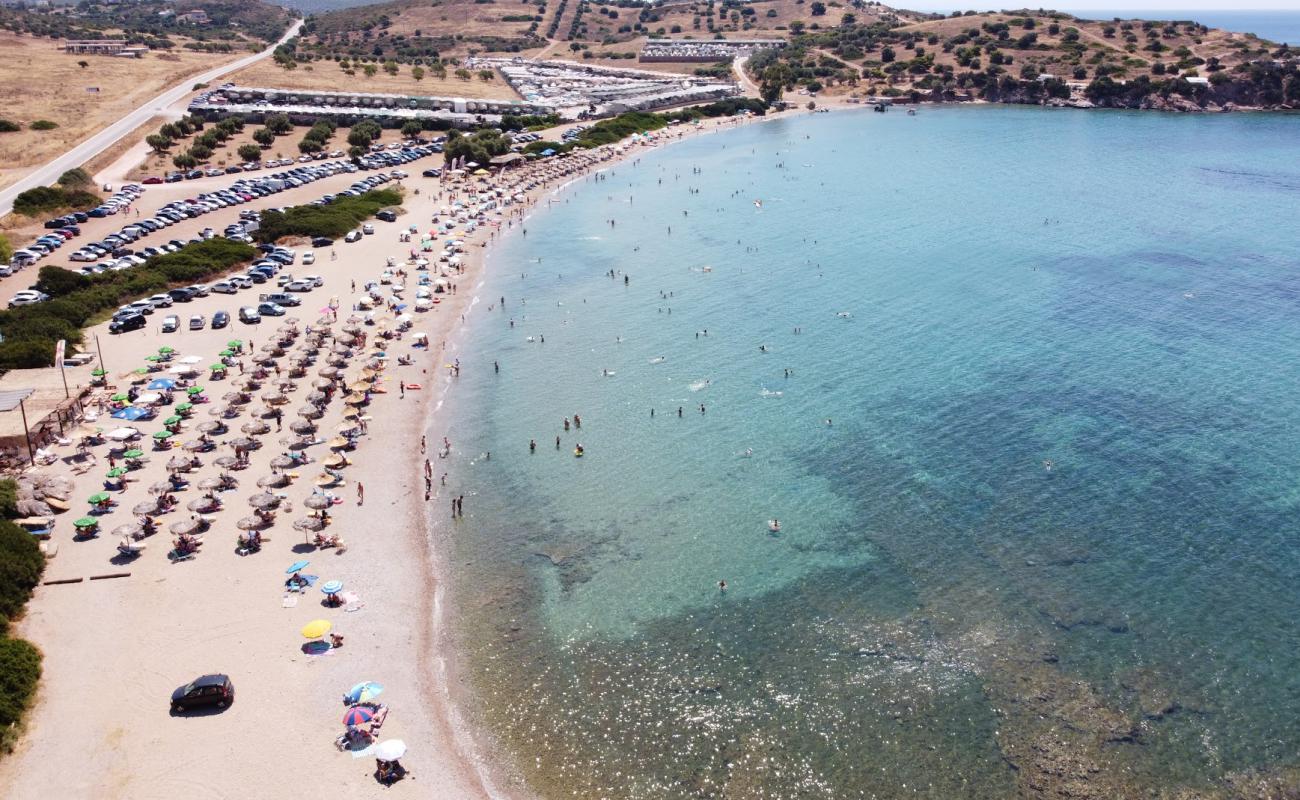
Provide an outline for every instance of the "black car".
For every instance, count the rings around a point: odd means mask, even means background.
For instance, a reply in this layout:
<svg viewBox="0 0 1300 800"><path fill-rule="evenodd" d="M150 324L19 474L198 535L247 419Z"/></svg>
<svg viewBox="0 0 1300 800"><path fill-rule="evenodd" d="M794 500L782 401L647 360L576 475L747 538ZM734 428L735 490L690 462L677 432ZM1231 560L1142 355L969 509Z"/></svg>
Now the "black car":
<svg viewBox="0 0 1300 800"><path fill-rule="evenodd" d="M233 702L235 694L234 687L228 676L221 674L203 675L190 683L178 688L172 693L170 706L173 712L180 712L191 709L212 706L222 710Z"/></svg>
<svg viewBox="0 0 1300 800"><path fill-rule="evenodd" d="M190 302L193 298L195 294L192 290L184 288L172 289L167 293L174 302Z"/></svg>
<svg viewBox="0 0 1300 800"><path fill-rule="evenodd" d="M224 311L218 311L213 316L211 323L211 327L214 329L218 329L226 327L229 323L230 319L230 315Z"/></svg>
<svg viewBox="0 0 1300 800"><path fill-rule="evenodd" d="M435 168L430 168L432 169L427 169L422 172L423 177L430 178L439 177L440 171Z"/></svg>
<svg viewBox="0 0 1300 800"><path fill-rule="evenodd" d="M375 218L388 222L396 222L396 215L394 212L386 210L381 210L375 214Z"/></svg>
<svg viewBox="0 0 1300 800"><path fill-rule="evenodd" d="M109 326L109 333L121 333L144 328L148 322L143 314L131 314L114 319Z"/></svg>
<svg viewBox="0 0 1300 800"><path fill-rule="evenodd" d="M313 247L327 247L334 244L333 240L322 236L312 238L312 243Z"/></svg>

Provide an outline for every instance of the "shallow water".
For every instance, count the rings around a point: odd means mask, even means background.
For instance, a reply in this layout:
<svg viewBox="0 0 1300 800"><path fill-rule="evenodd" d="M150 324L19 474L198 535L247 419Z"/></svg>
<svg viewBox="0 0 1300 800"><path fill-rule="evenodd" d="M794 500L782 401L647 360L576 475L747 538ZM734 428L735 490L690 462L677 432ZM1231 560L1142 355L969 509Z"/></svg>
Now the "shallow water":
<svg viewBox="0 0 1300 800"><path fill-rule="evenodd" d="M665 147L560 194L492 257L452 402L454 455L439 466L471 515L448 529L458 635L479 718L544 797L998 797L1022 791L1055 745L1098 766L1087 779L1115 790L1180 784L1204 787L1236 772L1295 766L1300 735L1300 606L1294 586L1300 513L1300 412L1294 358L1300 347L1300 241L1300 118L1273 115L1202 117L999 108L924 109L919 115L840 113L779 120ZM577 413L583 428L564 432L561 422Z"/></svg>

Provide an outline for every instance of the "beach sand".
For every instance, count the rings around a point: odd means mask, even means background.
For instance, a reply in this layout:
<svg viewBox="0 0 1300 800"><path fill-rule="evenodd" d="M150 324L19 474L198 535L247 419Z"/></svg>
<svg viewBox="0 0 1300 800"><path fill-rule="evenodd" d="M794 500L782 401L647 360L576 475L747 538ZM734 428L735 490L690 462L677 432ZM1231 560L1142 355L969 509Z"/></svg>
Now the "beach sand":
<svg viewBox="0 0 1300 800"><path fill-rule="evenodd" d="M194 487L178 494L181 510L164 515L143 556L123 567L110 562L119 540L108 531L133 519L130 508L148 497L145 487L165 477L165 462L178 451L150 452L147 438L162 422L140 422L149 461L103 521L99 538L74 543L71 521L85 511L84 498L102 489L106 447L95 447L100 462L76 478L71 511L59 517L46 581L127 572L127 577L39 587L17 631L45 652L44 673L36 706L16 753L0 762L0 785L6 798L127 798L271 796L291 792L344 791L348 797L379 796L383 789L372 777L375 761L336 750L332 741L343 731L341 694L358 681L375 680L387 687L380 700L392 708L380 739L403 738L411 748L402 763L412 772L402 786L423 796L458 798L525 795L518 787L495 789L490 745L460 723L455 700L461 689L444 636L443 574L428 526L446 519L447 501L438 494L441 443L437 400L455 387L449 372L483 271L491 224L466 237L463 272L450 278L458 288L433 311L416 315L413 328L429 333L430 351L412 350L408 334L388 351L393 357L368 410L373 420L352 458L328 532L344 537L346 551L316 550L288 523L302 515L319 464L300 466L298 480L283 490L294 511L281 514L260 554L238 556L234 521L251 513L247 500L277 454L324 355L299 384L285 408L285 432L264 435L236 489L219 495L224 502L196 560L169 564L166 525L189 516L183 505L200 494ZM188 315L236 310L273 287L267 283L233 296L214 295L154 313L149 330L111 337L102 324L86 333L91 351L97 334L112 382L125 391L121 376L164 343L213 363L227 339L240 338L258 348L285 321L266 317L259 327L233 322L226 330L185 331ZM406 215L356 244L336 244L337 260L318 250L314 266L295 265L285 271L323 276L325 283L288 314L311 326L331 296L342 300L341 320L355 295L348 286L376 279L390 256L402 261L412 246L396 240L408 224L427 231L431 214L443 205L437 180L407 178ZM224 713L169 714L171 690L203 673L227 672L235 685L238 699ZM644 151L643 145L594 151L552 163L553 169L589 162L573 174L554 174L507 210L517 225L528 207L589 172ZM342 581L362 602L357 611L322 607L319 589L311 588L289 608L283 600L286 565L301 558L312 562L304 572ZM305 656L299 628L315 618L329 619L347 642L324 656ZM233 207L151 234L140 247L223 226L238 215ZM340 190L357 177L343 174L255 203L251 207L292 204ZM145 215L172 198L194 196L206 181L150 188L140 203ZM660 143L738 123L722 120L662 132ZM337 397L319 423L326 440L342 420ZM124 221L112 218L83 225L86 238L98 238ZM224 446L209 454L191 480L218 474L212 458L232 452ZM212 406L202 404L178 439L190 440ZM239 373L223 382L199 381L216 404ZM161 335L156 326L167 313L181 317L182 331ZM423 461L433 461L433 498L424 503ZM217 441L233 439L250 416L245 411ZM68 371L69 383L86 384L91 366ZM439 161L425 158L404 166L415 175ZM70 466L60 463L36 471L71 475ZM329 452L320 444L306 450L317 462ZM414 366L397 366L395 356L414 354ZM400 395L398 380L423 386ZM357 482L365 484L365 505L357 504ZM96 424L111 430L119 421L106 419ZM427 455L419 449L427 430Z"/></svg>

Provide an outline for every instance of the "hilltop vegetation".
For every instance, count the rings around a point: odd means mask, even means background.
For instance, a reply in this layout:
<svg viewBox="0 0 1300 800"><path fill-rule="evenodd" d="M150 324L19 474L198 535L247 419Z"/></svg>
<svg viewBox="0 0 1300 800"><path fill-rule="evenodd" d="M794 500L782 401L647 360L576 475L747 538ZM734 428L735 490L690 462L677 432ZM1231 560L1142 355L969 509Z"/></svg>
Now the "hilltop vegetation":
<svg viewBox="0 0 1300 800"><path fill-rule="evenodd" d="M1126 107L1205 106L1211 103L1270 107L1300 100L1300 84L1295 81L1295 53L1253 36L1210 29L1193 21L1091 21L1056 12L967 13L903 25L849 23L827 31L798 27L785 50L760 53L748 65L769 99L798 86L810 92L846 87L877 95L944 100L978 98L1002 102L1082 101Z"/></svg>
<svg viewBox="0 0 1300 800"><path fill-rule="evenodd" d="M129 3L104 3L85 0L74 6L34 7L0 6L0 28L19 34L58 39L126 38L129 42L164 50L178 47L213 52L259 49L262 43L278 40L290 24L291 16L285 9L259 0L195 0L180 7L165 0L139 0ZM177 15L201 10L208 18L207 22L193 22Z"/></svg>

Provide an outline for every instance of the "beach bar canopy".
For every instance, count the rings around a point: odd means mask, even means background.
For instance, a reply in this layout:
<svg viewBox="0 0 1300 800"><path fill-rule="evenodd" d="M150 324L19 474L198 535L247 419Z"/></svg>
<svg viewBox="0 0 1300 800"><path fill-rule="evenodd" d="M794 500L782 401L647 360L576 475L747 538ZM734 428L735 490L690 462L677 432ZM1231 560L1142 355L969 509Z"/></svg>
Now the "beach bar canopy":
<svg viewBox="0 0 1300 800"><path fill-rule="evenodd" d="M23 403L30 396L35 392L35 388L22 388L18 389L0 391L0 412L10 412L16 408L20 410L24 432L24 436L29 454L29 458L34 466L34 453L31 442L29 428Z"/></svg>

